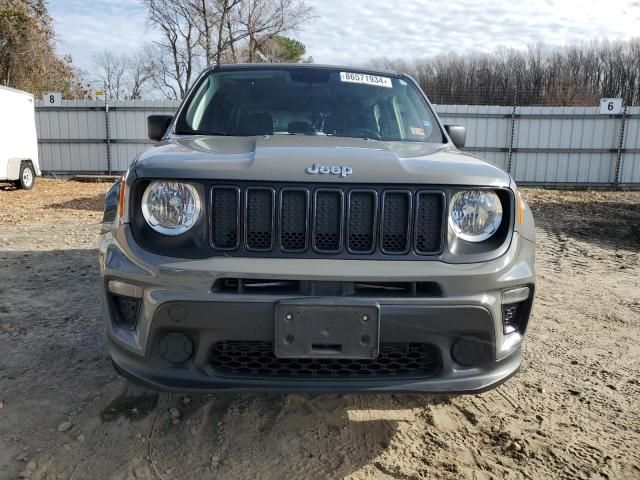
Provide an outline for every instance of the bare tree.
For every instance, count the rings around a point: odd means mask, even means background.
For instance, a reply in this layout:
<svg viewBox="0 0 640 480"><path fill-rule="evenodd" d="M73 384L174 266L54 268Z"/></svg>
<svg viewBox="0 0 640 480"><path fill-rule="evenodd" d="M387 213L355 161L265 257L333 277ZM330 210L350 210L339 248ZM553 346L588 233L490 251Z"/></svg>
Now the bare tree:
<svg viewBox="0 0 640 480"><path fill-rule="evenodd" d="M190 86L195 69L198 62L200 38L199 30L197 26L201 20L194 9L190 0L142 0L147 7L150 21L162 34L162 40L154 42L154 47L148 51L153 61L154 84L170 98L182 98Z"/></svg>
<svg viewBox="0 0 640 480"><path fill-rule="evenodd" d="M136 55L129 58L128 64L129 72L129 99L138 99L142 98L143 88L147 83L153 79L154 71L151 63L146 55L142 51Z"/></svg>
<svg viewBox="0 0 640 480"><path fill-rule="evenodd" d="M261 55L260 50L281 34L295 30L312 18L312 9L300 0L143 0L149 12L149 21L161 34L161 40L154 42L147 52L152 61L154 85L170 98L182 98L192 83L194 73L203 64L218 64L225 62L255 61Z"/></svg>
<svg viewBox="0 0 640 480"><path fill-rule="evenodd" d="M200 36L200 44L204 51L204 56L207 64L220 64L224 53L234 43L238 40L238 35L234 35L234 32L231 26L231 15L238 7L243 0L190 0L190 5L196 15L197 21L195 25L199 32Z"/></svg>
<svg viewBox="0 0 640 480"><path fill-rule="evenodd" d="M104 51L93 56L93 68L94 84L98 84L99 88L104 88L106 97L110 100L133 99L138 99L142 97L144 85L153 78L153 69L146 55L141 52L132 56L118 55L110 51Z"/></svg>
<svg viewBox="0 0 640 480"><path fill-rule="evenodd" d="M105 91L105 96L110 100L117 100L124 99L125 95L125 73L128 59L124 56L119 56L109 51L104 51L93 56L93 69L96 81Z"/></svg>

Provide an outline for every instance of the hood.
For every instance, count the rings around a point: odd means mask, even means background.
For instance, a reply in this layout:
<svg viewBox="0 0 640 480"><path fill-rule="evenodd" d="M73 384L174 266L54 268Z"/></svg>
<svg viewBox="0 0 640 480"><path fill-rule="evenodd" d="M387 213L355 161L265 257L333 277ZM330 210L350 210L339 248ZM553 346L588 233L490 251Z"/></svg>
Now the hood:
<svg viewBox="0 0 640 480"><path fill-rule="evenodd" d="M144 178L165 178L294 182L369 184L380 183L407 184L460 185L508 187L510 179L506 172L476 157L443 145L412 142L391 142L354 138L293 135L277 135L253 137L225 137L193 136L173 137L158 144L140 155L135 163L135 175ZM343 167L340 174L308 174L307 168L314 166Z"/></svg>

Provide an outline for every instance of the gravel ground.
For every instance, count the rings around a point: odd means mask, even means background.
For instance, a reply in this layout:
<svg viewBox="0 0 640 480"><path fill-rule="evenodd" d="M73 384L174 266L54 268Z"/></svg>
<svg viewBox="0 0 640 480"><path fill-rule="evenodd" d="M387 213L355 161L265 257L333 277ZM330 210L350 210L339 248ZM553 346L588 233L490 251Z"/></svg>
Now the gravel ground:
<svg viewBox="0 0 640 480"><path fill-rule="evenodd" d="M65 479L345 478L358 479L541 479L631 479L640 476L640 192L571 192L528 190L524 193L536 215L538 230L538 289L522 372L498 389L476 396L440 397L381 395L191 395L158 394L132 387L114 373L106 352L105 336L99 313L96 245L102 199L108 185L41 180L31 192L0 189L0 478Z"/></svg>

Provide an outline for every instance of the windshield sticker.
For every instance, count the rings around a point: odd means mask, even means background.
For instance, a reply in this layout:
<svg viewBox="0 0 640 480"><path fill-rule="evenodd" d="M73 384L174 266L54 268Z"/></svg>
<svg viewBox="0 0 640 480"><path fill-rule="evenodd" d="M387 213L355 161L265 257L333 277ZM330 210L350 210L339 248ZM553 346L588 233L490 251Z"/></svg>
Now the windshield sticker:
<svg viewBox="0 0 640 480"><path fill-rule="evenodd" d="M392 82L390 78L366 74L359 73L345 72L340 72L340 78L341 82L355 83L360 84L365 84L375 86L388 88L392 88Z"/></svg>
<svg viewBox="0 0 640 480"><path fill-rule="evenodd" d="M413 135L420 135L424 136L424 130L423 128L415 127L411 127L410 130Z"/></svg>

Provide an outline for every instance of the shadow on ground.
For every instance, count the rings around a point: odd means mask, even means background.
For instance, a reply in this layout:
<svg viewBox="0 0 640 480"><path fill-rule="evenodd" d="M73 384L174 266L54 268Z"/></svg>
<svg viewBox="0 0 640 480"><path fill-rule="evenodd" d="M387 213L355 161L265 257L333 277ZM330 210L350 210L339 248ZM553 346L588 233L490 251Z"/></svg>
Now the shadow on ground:
<svg viewBox="0 0 640 480"><path fill-rule="evenodd" d="M103 211L105 194L98 194L94 196L76 198L67 201L48 205L48 209L64 209L91 211Z"/></svg>
<svg viewBox="0 0 640 480"><path fill-rule="evenodd" d="M537 225L556 234L565 235L580 240L596 244L604 248L640 251L640 204L629 203L595 199L589 202L565 201L560 202L537 199L529 202Z"/></svg>

